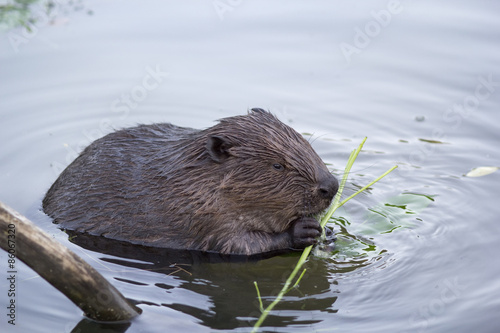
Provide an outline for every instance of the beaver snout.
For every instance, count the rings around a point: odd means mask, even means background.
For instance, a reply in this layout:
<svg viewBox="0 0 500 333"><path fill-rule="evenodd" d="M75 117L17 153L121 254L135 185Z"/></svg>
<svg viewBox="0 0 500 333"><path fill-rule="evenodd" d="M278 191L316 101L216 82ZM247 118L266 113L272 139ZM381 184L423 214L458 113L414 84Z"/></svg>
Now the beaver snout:
<svg viewBox="0 0 500 333"><path fill-rule="evenodd" d="M322 178L319 180L317 190L319 196L329 202L333 199L338 190L339 185L338 181L330 172L324 174Z"/></svg>

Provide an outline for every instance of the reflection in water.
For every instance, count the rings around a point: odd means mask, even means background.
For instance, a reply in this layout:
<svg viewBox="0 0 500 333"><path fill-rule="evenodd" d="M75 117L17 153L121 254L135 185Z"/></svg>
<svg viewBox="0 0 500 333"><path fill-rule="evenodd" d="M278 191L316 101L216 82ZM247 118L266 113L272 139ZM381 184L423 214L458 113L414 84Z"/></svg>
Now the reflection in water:
<svg viewBox="0 0 500 333"><path fill-rule="evenodd" d="M269 257L275 255L275 252L259 255L252 256L236 255L228 255L212 252L180 250L143 246L130 243L82 233L66 230L72 243L92 251L114 256L120 258L112 258L104 257L100 260L121 265L155 272L170 275L183 272L191 276L190 270L193 265L198 265L203 263L242 262L250 262Z"/></svg>
<svg viewBox="0 0 500 333"><path fill-rule="evenodd" d="M76 325L71 332L74 333L122 333L126 332L131 325L131 322L121 323L99 323L85 318Z"/></svg>
<svg viewBox="0 0 500 333"><path fill-rule="evenodd" d="M255 289L248 282L258 280L260 292L264 303L271 303L297 261L297 253L287 254L276 257L274 253L249 257L196 251L175 250L140 246L124 242L69 231L71 241L86 249L112 256L102 256L101 260L126 267L160 273L154 287L164 295L153 301L145 294L132 296L135 304L144 306L167 307L194 317L207 327L214 329L231 329L251 326L260 316ZM383 237L396 231L414 227L419 213L435 200L433 196L414 193L403 193L369 209L363 223L351 222L344 217L334 217L330 223L335 225L337 241L335 249L325 258L312 257L306 264L307 271L298 288L291 290L277 307L280 315L270 315L265 323L271 327L286 327L290 325L310 325L321 321L312 319L308 320L293 315L294 311L318 311L336 313L334 305L340 294L336 277L363 271L368 268L377 270L383 268L391 256L391 249L383 249L377 244ZM113 277L117 280L139 288L152 284L124 277ZM95 325L84 319L76 328L89 332L95 330ZM110 332L125 332L127 325L109 327ZM165 282L164 275L175 275L176 286ZM192 295L191 302L186 302L186 290Z"/></svg>
<svg viewBox="0 0 500 333"><path fill-rule="evenodd" d="M71 241L86 249L112 256L101 256L102 261L160 274L154 286L162 294L153 301L145 294L132 296L135 304L144 306L167 307L194 317L207 327L214 329L230 329L252 326L260 315L255 290L249 281L257 280L264 304L272 301L297 261L297 253L287 254L276 257L273 253L251 257L194 251L175 250L140 246L124 242L78 233L70 233ZM290 325L311 325L321 320L309 320L293 315L294 311L318 311L336 313L334 305L340 294L336 277L363 271L368 268L377 270L383 268L391 256L391 249L383 249L377 244L387 234L414 227L419 213L435 200L433 196L413 193L402 193L368 210L364 223L352 223L344 217L336 217L331 221L335 226L337 240L335 249L326 259L313 257L306 263L307 272L299 286L288 293L277 307L280 315L270 315L265 323L271 327L286 327ZM138 281L125 277L113 277L117 280L136 287L150 286L151 282ZM95 327L84 320L77 326L84 331ZM175 275L176 286L165 282L164 275ZM112 332L125 332L127 325L109 327ZM191 302L186 302L186 290L192 295Z"/></svg>
<svg viewBox="0 0 500 333"><path fill-rule="evenodd" d="M287 276L297 261L297 256L269 258L252 264L228 264L208 265L196 272L196 278L186 279L180 287L188 289L198 295L204 295L208 296L210 306L206 307L193 306L182 301L163 303L161 305L189 314L202 322L205 326L215 329L229 329L252 326L260 315L256 292L250 281L258 280L260 292L265 306L273 301ZM291 325L309 325L320 321L311 316L302 317L297 315L299 311L331 313L338 311L333 308L338 296L338 292L328 279L327 262L320 260L310 260L306 266L307 273L302 280L299 287L289 292L275 309L266 320L265 325L272 327L287 327Z"/></svg>
<svg viewBox="0 0 500 333"><path fill-rule="evenodd" d="M114 256L115 257L100 257L103 261L166 275L175 275L177 285L169 285L160 274L154 286L160 291L165 293L164 302L150 302L147 295L135 296L134 304L141 306L158 306L167 307L184 313L196 318L205 326L215 329L229 329L252 326L259 316L256 294L253 286L249 281L258 280L263 302L271 301L297 261L299 252L276 257L274 253L249 257L238 255L225 255L196 251L185 251L146 247L84 234L70 233L70 238L73 243L90 250ZM328 279L328 262L321 260L310 260L306 265L308 272L300 284L300 289L295 289L289 292L278 308L292 312L298 310L319 311L337 313L333 306L339 293ZM265 324L277 327L285 327L291 324L313 324L319 320L303 320L282 313L270 316ZM207 297L208 305L206 301L199 304L193 299L188 303L185 298L174 297L177 293L185 295L186 290L193 294L193 298L200 296ZM146 286L145 282L115 277L116 280L138 286ZM324 297L318 297L318 289L322 293ZM78 325L89 325L85 320Z"/></svg>

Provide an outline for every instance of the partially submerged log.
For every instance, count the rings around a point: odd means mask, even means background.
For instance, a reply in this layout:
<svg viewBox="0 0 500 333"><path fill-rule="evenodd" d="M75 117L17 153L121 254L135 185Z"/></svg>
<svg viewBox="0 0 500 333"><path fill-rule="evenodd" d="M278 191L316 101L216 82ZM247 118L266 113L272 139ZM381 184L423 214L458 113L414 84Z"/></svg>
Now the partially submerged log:
<svg viewBox="0 0 500 333"><path fill-rule="evenodd" d="M127 321L138 315L142 311L132 304L96 270L70 250L56 241L26 218L0 201L0 247L9 253L9 257L21 260L66 296L83 311L88 318L98 321Z"/></svg>

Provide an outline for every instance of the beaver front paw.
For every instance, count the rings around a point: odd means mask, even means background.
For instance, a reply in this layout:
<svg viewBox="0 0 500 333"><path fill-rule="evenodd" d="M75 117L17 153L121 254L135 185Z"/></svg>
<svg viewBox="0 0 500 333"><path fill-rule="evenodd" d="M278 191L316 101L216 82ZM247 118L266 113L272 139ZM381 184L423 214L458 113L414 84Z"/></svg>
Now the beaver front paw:
<svg viewBox="0 0 500 333"><path fill-rule="evenodd" d="M318 240L316 239L322 234L322 230L320 225L316 219L309 217L303 217L296 220L291 228L290 227L292 242L292 248L297 249L303 249L308 246L316 244Z"/></svg>

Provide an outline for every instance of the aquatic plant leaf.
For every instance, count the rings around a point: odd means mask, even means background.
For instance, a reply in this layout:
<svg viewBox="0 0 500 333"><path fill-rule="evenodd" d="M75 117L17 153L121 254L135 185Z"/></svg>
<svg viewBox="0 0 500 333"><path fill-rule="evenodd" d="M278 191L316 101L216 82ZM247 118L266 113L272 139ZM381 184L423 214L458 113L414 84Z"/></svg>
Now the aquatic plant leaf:
<svg viewBox="0 0 500 333"><path fill-rule="evenodd" d="M449 143L437 140L429 139L419 138L418 140L422 142L430 143L435 144L447 144Z"/></svg>
<svg viewBox="0 0 500 333"><path fill-rule="evenodd" d="M336 259L342 258L351 260L360 258L367 257L369 252L374 252L378 253L376 245L370 241L366 239L352 235L344 232L337 234L336 249L338 249L334 252L336 255Z"/></svg>
<svg viewBox="0 0 500 333"><path fill-rule="evenodd" d="M435 200L433 196L414 193L403 193L399 195L388 199L387 198L386 202L369 209L362 224L358 225L354 224L356 234L363 235L369 235L391 233L396 230L403 228L408 228L413 226L417 215L421 213L425 208Z"/></svg>
<svg viewBox="0 0 500 333"><path fill-rule="evenodd" d="M491 174L491 173L495 172L500 168L498 167L487 166L483 167L479 167L475 168L468 172L465 176L468 177L479 177Z"/></svg>

